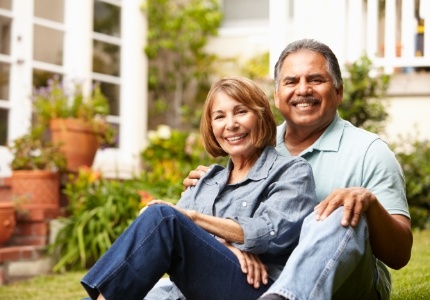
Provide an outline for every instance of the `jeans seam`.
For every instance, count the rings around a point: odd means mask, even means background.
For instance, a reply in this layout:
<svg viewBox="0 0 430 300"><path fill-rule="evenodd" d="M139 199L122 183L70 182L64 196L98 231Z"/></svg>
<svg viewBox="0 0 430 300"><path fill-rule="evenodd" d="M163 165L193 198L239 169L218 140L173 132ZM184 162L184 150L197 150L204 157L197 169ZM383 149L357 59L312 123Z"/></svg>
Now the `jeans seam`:
<svg viewBox="0 0 430 300"><path fill-rule="evenodd" d="M329 273L338 260L338 259L344 251L354 232L353 228L349 227L345 235L331 259L328 261L317 282L315 286L310 295L309 299L313 299L317 294L322 286L324 281L327 279Z"/></svg>

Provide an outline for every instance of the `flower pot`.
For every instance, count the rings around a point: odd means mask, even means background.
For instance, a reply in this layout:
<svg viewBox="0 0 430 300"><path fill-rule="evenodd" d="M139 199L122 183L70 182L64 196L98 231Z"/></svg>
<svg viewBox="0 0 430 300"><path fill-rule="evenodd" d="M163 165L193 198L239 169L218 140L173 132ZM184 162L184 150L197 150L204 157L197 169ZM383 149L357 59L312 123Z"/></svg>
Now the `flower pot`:
<svg viewBox="0 0 430 300"><path fill-rule="evenodd" d="M4 245L9 239L11 236L14 230L16 224L15 211L14 204L11 202L0 202L0 246Z"/></svg>
<svg viewBox="0 0 430 300"><path fill-rule="evenodd" d="M60 208L60 178L58 172L54 172L43 170L16 170L12 172L11 190L13 199L17 202L17 208L20 210L29 210L33 209L42 210L52 209L57 210Z"/></svg>
<svg viewBox="0 0 430 300"><path fill-rule="evenodd" d="M80 166L86 166L91 167L93 163L99 144L97 136L98 133L94 131L91 125L80 119L72 118L68 118L64 119L54 119L50 121L50 125L51 135L53 143L60 143L61 149L65 155L67 160L67 170L70 172L78 172Z"/></svg>

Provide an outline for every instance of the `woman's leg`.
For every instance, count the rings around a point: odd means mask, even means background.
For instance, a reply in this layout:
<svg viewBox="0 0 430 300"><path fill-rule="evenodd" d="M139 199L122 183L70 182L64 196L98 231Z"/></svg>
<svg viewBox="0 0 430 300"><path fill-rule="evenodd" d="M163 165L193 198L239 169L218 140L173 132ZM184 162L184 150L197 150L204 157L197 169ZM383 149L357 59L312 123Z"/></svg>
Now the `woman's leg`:
<svg viewBox="0 0 430 300"><path fill-rule="evenodd" d="M155 284L163 274L169 273L171 279L181 290L187 299L239 299L255 299L265 291L266 286L256 290L246 282L246 276L242 273L237 259L232 252L182 214L173 208L165 205L149 206L130 226L118 239L112 246L89 271L82 280L82 284L94 300L101 292L106 299L142 299Z"/></svg>

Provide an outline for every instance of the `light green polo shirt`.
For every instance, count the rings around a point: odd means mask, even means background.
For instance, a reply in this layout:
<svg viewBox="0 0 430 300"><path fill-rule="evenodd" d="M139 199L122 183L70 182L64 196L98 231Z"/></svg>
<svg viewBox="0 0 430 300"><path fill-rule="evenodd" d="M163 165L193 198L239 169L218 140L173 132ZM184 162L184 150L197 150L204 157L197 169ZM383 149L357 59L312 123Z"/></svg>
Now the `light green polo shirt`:
<svg viewBox="0 0 430 300"><path fill-rule="evenodd" d="M364 187L371 191L390 214L400 214L410 218L406 196L403 172L394 154L385 142L380 139L377 135L358 128L337 116L323 134L315 143L298 155L307 160L312 167L316 185L316 193L318 201L323 201L335 188L356 187ZM291 156L285 145L284 141L286 122L278 126L276 150L282 155Z"/></svg>
<svg viewBox="0 0 430 300"><path fill-rule="evenodd" d="M312 145L299 154L309 162L312 167L316 186L317 201L323 201L335 188L356 187L363 187L369 189L377 198L386 210L391 214L399 214L410 218L406 196L405 182L403 172L394 154L385 142L380 139L377 135L361 129L342 119L336 114L335 118L319 139ZM389 299L391 287L391 277L389 271L383 263L376 259L378 278L377 288L382 299ZM277 140L276 149L280 155L291 156L285 145L284 140L286 128L286 121L277 127Z"/></svg>

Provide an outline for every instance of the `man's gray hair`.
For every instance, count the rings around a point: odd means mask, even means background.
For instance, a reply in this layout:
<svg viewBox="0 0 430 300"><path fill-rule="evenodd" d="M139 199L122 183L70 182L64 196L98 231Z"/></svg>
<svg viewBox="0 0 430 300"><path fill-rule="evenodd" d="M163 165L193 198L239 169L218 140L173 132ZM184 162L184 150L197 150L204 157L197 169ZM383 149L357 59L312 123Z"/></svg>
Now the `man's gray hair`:
<svg viewBox="0 0 430 300"><path fill-rule="evenodd" d="M333 81L335 88L338 89L343 83L343 81L339 65L337 58L331 49L325 44L313 39L301 39L288 44L286 48L282 51L276 64L274 70L275 88L277 91L279 84L280 78L279 78L282 65L286 57L290 54L304 49L319 53L324 56L327 62L327 70Z"/></svg>

